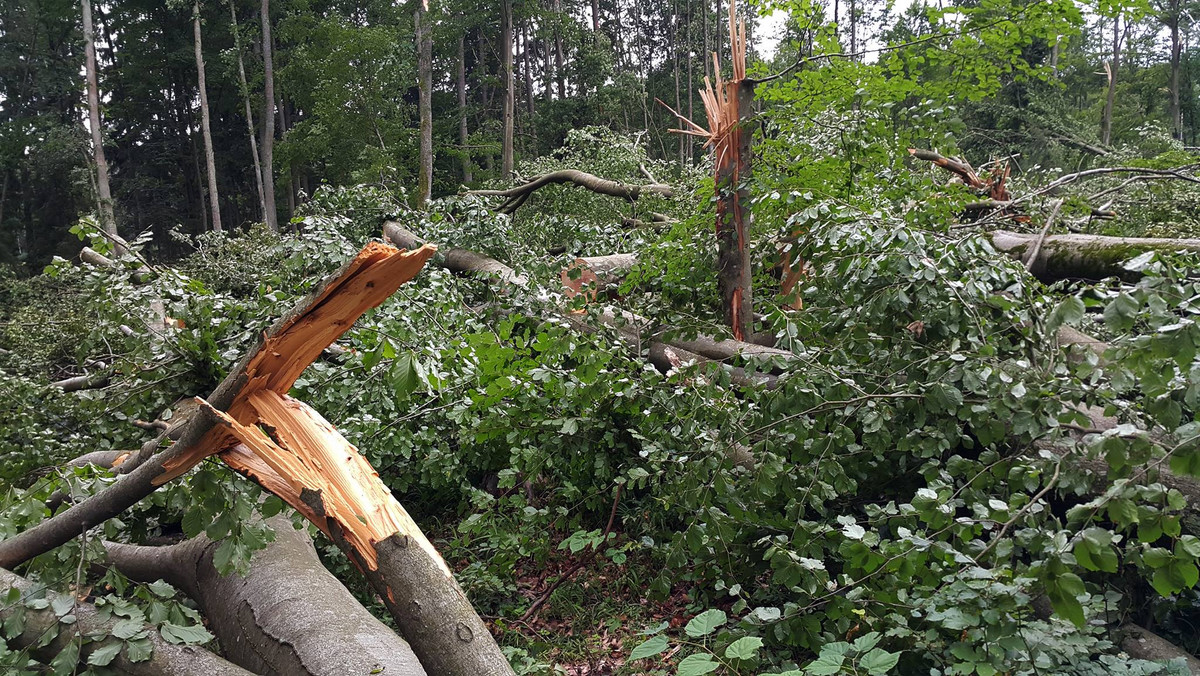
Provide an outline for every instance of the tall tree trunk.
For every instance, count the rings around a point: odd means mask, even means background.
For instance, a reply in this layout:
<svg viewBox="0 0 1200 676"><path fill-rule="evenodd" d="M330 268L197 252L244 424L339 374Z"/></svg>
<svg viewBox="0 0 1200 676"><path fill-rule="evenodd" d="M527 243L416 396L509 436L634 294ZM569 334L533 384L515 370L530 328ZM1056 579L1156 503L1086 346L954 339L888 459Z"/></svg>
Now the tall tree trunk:
<svg viewBox="0 0 1200 676"><path fill-rule="evenodd" d="M1181 68L1182 42L1180 32L1181 13L1179 0L1172 0L1170 8L1171 13L1169 26L1171 37L1170 72L1170 104L1169 109L1174 139L1183 140L1183 133L1181 107L1180 74Z"/></svg>
<svg viewBox="0 0 1200 676"><path fill-rule="evenodd" d="M470 184L473 180L471 164L472 160L469 146L469 139L467 115L466 68L465 36L460 35L458 39L458 57L457 90L459 110L459 140L461 148L462 171L464 184Z"/></svg>
<svg viewBox="0 0 1200 676"><path fill-rule="evenodd" d="M672 7L672 14L670 26L670 43L674 45L673 64L673 71L675 102L675 111L681 110L681 93L679 41L679 25L680 19L678 11L678 0L673 0ZM678 134L677 145L678 164L683 167L685 148L685 134Z"/></svg>
<svg viewBox="0 0 1200 676"><path fill-rule="evenodd" d="M561 0L554 0L553 7L554 13L555 73L558 91L558 96L560 100L566 98L566 91L564 67L564 55L561 31L562 17Z"/></svg>
<svg viewBox="0 0 1200 676"><path fill-rule="evenodd" d="M502 117L503 123L501 175L504 180L512 179L514 166L513 148L514 134L514 87L512 47L513 37L512 15L513 11L512 0L502 0L502 33L500 42L502 79L504 88Z"/></svg>
<svg viewBox="0 0 1200 676"><path fill-rule="evenodd" d="M595 46L599 47L600 43L600 15L599 0L591 0L591 4L592 26Z"/></svg>
<svg viewBox="0 0 1200 676"><path fill-rule="evenodd" d="M419 150L418 185L416 199L417 207L423 209L431 197L433 164L431 85L432 71L432 28L427 8L423 3L427 0L420 0L417 4L414 13L415 37L417 45L417 68L419 95Z"/></svg>
<svg viewBox="0 0 1200 676"><path fill-rule="evenodd" d="M1111 141L1112 119L1115 100L1117 79L1120 62L1121 40L1120 15L1113 17L1113 34L1111 59L1108 69L1108 86L1105 106L1103 110L1101 136L1102 145L1108 146Z"/></svg>
<svg viewBox="0 0 1200 676"><path fill-rule="evenodd" d="M751 149L752 131L747 123L752 114L753 86L752 82L735 80L727 85L731 90L728 97L735 102L737 125L730 134L723 159L718 152L716 173L718 262L718 284L725 320L737 340L748 340L752 333L752 291L748 236L750 197L746 186L751 174Z"/></svg>
<svg viewBox="0 0 1200 676"><path fill-rule="evenodd" d="M530 56L530 51L529 28L531 20L527 19L522 25L521 29L522 61L522 66L525 94L527 112L531 119L535 113L535 98L533 89L532 72L532 60Z"/></svg>
<svg viewBox="0 0 1200 676"><path fill-rule="evenodd" d="M205 66L202 51L202 35L200 9L200 0L195 0L193 4L193 20L194 48L198 79L198 86L201 109L201 128L205 155L212 231L223 232L221 221L214 152L210 126L210 115L206 89Z"/></svg>
<svg viewBox="0 0 1200 676"><path fill-rule="evenodd" d="M695 91L694 82L694 57L692 0L687 0L687 10L688 24L686 33L687 59L688 120L693 120ZM687 134L687 164L691 165L694 154L694 137Z"/></svg>
<svg viewBox="0 0 1200 676"><path fill-rule="evenodd" d="M261 167L265 208L264 219L271 230L279 232L275 200L275 186L273 168L273 150L275 131L275 99L274 76L269 0L262 0L260 14L262 29L262 46L264 70L264 95L262 161Z"/></svg>
<svg viewBox="0 0 1200 676"><path fill-rule="evenodd" d="M109 170L103 147L102 123L100 113L96 53L91 0L82 0L82 18L85 43L85 61L89 119L93 148L93 153L96 169L101 225L104 231L114 236L118 235L109 178Z"/></svg>
<svg viewBox="0 0 1200 676"><path fill-rule="evenodd" d="M237 58L239 85L243 102L254 170L254 177L260 208L260 214L265 222L266 204L264 194L263 177L255 129L249 90L245 70L236 12L235 3L229 2L231 17L231 26Z"/></svg>

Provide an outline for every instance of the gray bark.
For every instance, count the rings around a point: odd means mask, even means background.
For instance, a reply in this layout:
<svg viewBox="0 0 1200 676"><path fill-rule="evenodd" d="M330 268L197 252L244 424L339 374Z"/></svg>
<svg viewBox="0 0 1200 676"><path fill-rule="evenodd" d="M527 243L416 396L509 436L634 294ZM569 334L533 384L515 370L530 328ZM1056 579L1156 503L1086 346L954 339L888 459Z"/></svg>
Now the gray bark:
<svg viewBox="0 0 1200 676"><path fill-rule="evenodd" d="M202 32L199 0L194 0L193 12L194 51L198 77L198 86L201 109L201 128L205 154L212 230L216 232L222 231L218 190L212 137L210 129L210 114L206 86L206 73L202 50Z"/></svg>
<svg viewBox="0 0 1200 676"><path fill-rule="evenodd" d="M460 35L458 39L458 58L457 89L459 112L459 140L461 148L462 160L463 184L469 184L473 182L471 153L468 147L469 143L469 135L467 113L466 66L465 37Z"/></svg>
<svg viewBox="0 0 1200 676"><path fill-rule="evenodd" d="M525 184L504 190L477 190L466 193L472 195L505 197L506 201L497 208L497 212L510 214L514 212L535 192L546 185L570 183L599 194L635 201L645 194L651 194L669 198L673 197L673 189L670 185L657 183L644 185L627 184L603 178L577 170L567 169L552 172L538 176Z"/></svg>
<svg viewBox="0 0 1200 676"><path fill-rule="evenodd" d="M230 0L231 27L234 40L234 47L237 54L239 85L242 97L254 169L256 187L262 216L265 223L267 208L264 194L263 175L255 129L249 90L245 70L237 18L235 3Z"/></svg>
<svg viewBox="0 0 1200 676"><path fill-rule="evenodd" d="M427 0L419 0L414 11L414 23L417 52L417 67L419 98L418 104L419 114L418 182L416 200L417 207L423 209L431 197L433 160L432 135L432 104L431 100L432 86L432 27L427 8L422 4Z"/></svg>
<svg viewBox="0 0 1200 676"><path fill-rule="evenodd" d="M511 285L526 288L529 284L528 279L508 266L491 258L466 249L451 248L437 253L433 260L436 264L457 274L495 276L504 286ZM426 242L394 221L388 221L383 225L384 239L403 249L413 250L423 246Z"/></svg>
<svg viewBox="0 0 1200 676"><path fill-rule="evenodd" d="M94 26L92 19L91 0L82 0L82 17L85 42L85 60L89 121L95 162L101 226L105 231L114 237L118 236L112 195L109 180L109 169L103 146L102 122L99 105L99 95ZM117 250L118 255L125 253L118 245Z"/></svg>
<svg viewBox="0 0 1200 676"><path fill-rule="evenodd" d="M30 650L32 655L45 663L53 659L64 647L86 635L106 635L107 639L81 646L79 667L86 668L87 657L97 649L121 641L111 636L115 624L124 618L114 615L102 620L95 606L86 602L74 602L70 612L77 618L73 624L60 624L52 606L40 609L26 608L23 603L0 604L0 620L6 620L18 613L24 613L23 631L7 639L10 647ZM163 640L155 629L148 627L148 639L153 646L150 659L138 662L130 661L124 647L109 666L123 673L135 676L251 676L250 672L200 647L176 645ZM45 598L53 603L65 596L6 570L0 570L0 589L19 589L23 599ZM57 637L44 645L42 639L57 628Z"/></svg>
<svg viewBox="0 0 1200 676"><path fill-rule="evenodd" d="M501 177L505 180L512 179L514 166L514 87L512 47L513 39L512 16L513 11L512 0L502 0L502 27L500 44L501 54L501 75L504 91L502 117L503 126L502 145Z"/></svg>
<svg viewBox="0 0 1200 676"><path fill-rule="evenodd" d="M276 539L254 555L247 576L218 574L212 559L219 544L202 535L177 545L158 547L105 543L110 562L128 578L147 583L162 579L181 589L199 605L228 658L257 673L287 676L339 676L350 674L422 675L426 673L408 644L368 612L321 563L308 533L294 528L289 518L278 516L269 520Z"/></svg>
<svg viewBox="0 0 1200 676"><path fill-rule="evenodd" d="M1200 676L1200 660L1176 645L1140 626L1132 624L1122 626L1120 632L1124 634L1119 647L1133 658L1156 661L1166 661L1182 658L1187 669L1194 675Z"/></svg>
<svg viewBox="0 0 1200 676"><path fill-rule="evenodd" d="M1183 251L1200 252L1200 239L1128 238L1075 234L1047 235L1031 264L1030 271L1041 280L1049 282L1065 279L1100 279L1115 275L1131 281L1140 277L1140 273L1124 269L1123 263L1141 253L1149 251L1172 252ZM1037 243L1038 235L995 230L991 235L992 244L998 250L1020 260L1025 259Z"/></svg>
<svg viewBox="0 0 1200 676"><path fill-rule="evenodd" d="M269 0L262 0L260 14L262 29L262 48L264 67L264 90L263 139L261 157L261 171L264 193L264 220L271 230L278 232L279 228L275 199L275 184L273 170L273 152L275 129L275 92Z"/></svg>

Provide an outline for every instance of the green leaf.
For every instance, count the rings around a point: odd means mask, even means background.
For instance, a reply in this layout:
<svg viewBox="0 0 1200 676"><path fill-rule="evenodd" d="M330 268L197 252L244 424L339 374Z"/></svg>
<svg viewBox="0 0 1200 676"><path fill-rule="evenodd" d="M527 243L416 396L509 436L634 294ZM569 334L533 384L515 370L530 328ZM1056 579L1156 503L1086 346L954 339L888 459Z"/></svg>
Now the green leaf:
<svg viewBox="0 0 1200 676"><path fill-rule="evenodd" d="M859 659L859 666L864 669L872 676L883 676L896 666L900 657L900 653L892 653L879 648L874 648L868 652Z"/></svg>
<svg viewBox="0 0 1200 676"><path fill-rule="evenodd" d="M707 653L698 653L689 656L680 661L676 672L677 676L700 676L715 671L720 665L712 659L711 655Z"/></svg>
<svg viewBox="0 0 1200 676"><path fill-rule="evenodd" d="M106 666L111 663L119 653L123 644L119 641L111 641L90 652L87 660L87 664L97 666Z"/></svg>
<svg viewBox="0 0 1200 676"><path fill-rule="evenodd" d="M840 672L845 660L845 655L822 651L818 658L811 663L804 669L804 673L810 676L830 676Z"/></svg>
<svg viewBox="0 0 1200 676"><path fill-rule="evenodd" d="M151 592L160 598L167 599L171 598L175 595L176 591L171 585L161 580L148 584L147 586Z"/></svg>
<svg viewBox="0 0 1200 676"><path fill-rule="evenodd" d="M141 620L129 618L125 618L120 620L114 624L112 631L112 635L120 639L125 640L132 639L145 629L145 625Z"/></svg>
<svg viewBox="0 0 1200 676"><path fill-rule="evenodd" d="M126 656L129 661L134 663L146 661L151 657L153 649L153 644L149 638L143 637L126 642Z"/></svg>
<svg viewBox="0 0 1200 676"><path fill-rule="evenodd" d="M709 609L693 618L685 627L685 632L692 637L700 637L705 636L713 632L718 627L724 624L727 620L727 616L725 612L718 609Z"/></svg>
<svg viewBox="0 0 1200 676"><path fill-rule="evenodd" d="M269 518L278 514L282 511L284 504L282 500L276 496L271 495L264 499L260 508L261 513L264 518Z"/></svg>
<svg viewBox="0 0 1200 676"><path fill-rule="evenodd" d="M754 657L763 644L762 638L751 636L747 636L738 639L728 646L725 651L725 657L730 659L747 660Z"/></svg>
<svg viewBox="0 0 1200 676"><path fill-rule="evenodd" d="M182 519L181 526L185 536L188 538L192 538L203 532L210 522L206 517L203 509L192 508L185 511Z"/></svg>
<svg viewBox="0 0 1200 676"><path fill-rule="evenodd" d="M171 623L164 623L159 629L162 638L170 643L197 645L206 643L212 640L213 636L203 627L199 625L183 626Z"/></svg>
<svg viewBox="0 0 1200 676"><path fill-rule="evenodd" d="M668 646L668 641L666 636L661 634L652 637L635 647L631 652L628 658L630 661L649 657L662 653Z"/></svg>
<svg viewBox="0 0 1200 676"><path fill-rule="evenodd" d="M72 637L53 659L49 665L53 673L57 676L64 676L77 673L81 646L79 637Z"/></svg>

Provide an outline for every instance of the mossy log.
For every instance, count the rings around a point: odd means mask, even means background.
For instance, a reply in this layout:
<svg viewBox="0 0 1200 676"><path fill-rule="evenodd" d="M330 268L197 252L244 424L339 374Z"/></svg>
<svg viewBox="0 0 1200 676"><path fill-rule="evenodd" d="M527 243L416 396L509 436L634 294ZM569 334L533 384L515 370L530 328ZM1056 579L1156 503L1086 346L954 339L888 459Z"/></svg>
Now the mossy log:
<svg viewBox="0 0 1200 676"><path fill-rule="evenodd" d="M1129 282L1140 278L1140 273L1125 269L1123 263L1143 253L1151 251L1169 253L1182 251L1200 252L1200 239L1128 238L1075 234L1047 235L1030 266L1030 273L1047 283L1065 279L1098 280L1115 275ZM1037 246L1038 235L995 230L991 235L992 244L999 251L1024 262Z"/></svg>

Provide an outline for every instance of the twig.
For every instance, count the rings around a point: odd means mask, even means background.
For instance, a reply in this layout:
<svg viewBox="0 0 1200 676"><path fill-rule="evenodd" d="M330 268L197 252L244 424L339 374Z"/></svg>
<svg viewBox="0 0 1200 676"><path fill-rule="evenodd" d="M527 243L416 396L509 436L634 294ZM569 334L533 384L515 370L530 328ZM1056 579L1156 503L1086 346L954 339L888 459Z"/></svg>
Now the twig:
<svg viewBox="0 0 1200 676"><path fill-rule="evenodd" d="M1026 270L1031 272L1049 231L1056 220L1060 210L1064 202L1064 198L1058 198L1053 204L1051 212L1032 249L1028 258L1024 263Z"/></svg>

